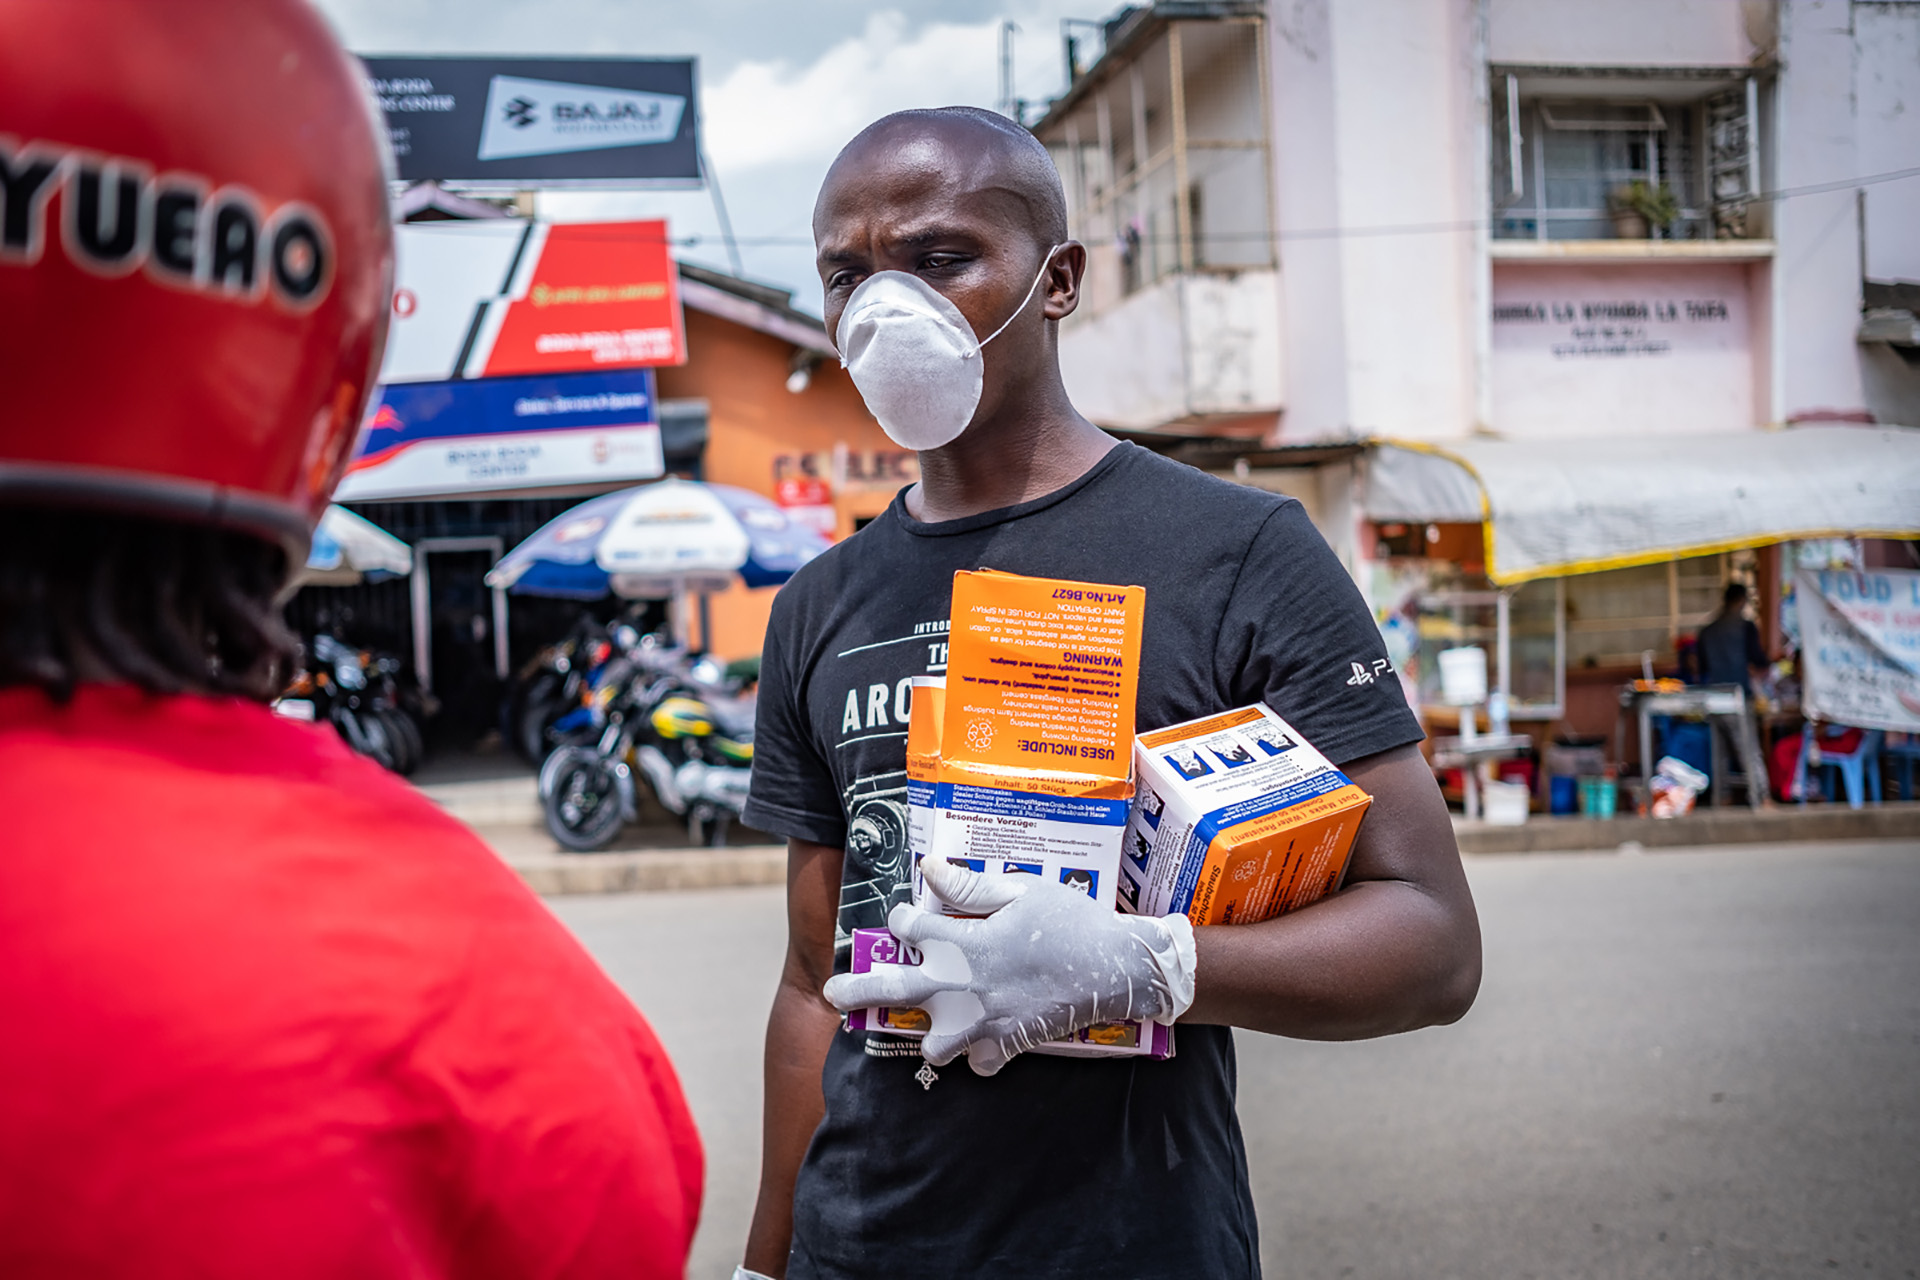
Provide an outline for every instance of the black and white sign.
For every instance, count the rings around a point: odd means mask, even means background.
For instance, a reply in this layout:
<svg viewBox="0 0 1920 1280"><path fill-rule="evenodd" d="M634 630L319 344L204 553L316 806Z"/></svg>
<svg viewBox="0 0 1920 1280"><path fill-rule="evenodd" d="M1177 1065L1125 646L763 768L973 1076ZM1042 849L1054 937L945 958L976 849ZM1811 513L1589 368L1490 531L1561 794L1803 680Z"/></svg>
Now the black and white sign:
<svg viewBox="0 0 1920 1280"><path fill-rule="evenodd" d="M362 60L389 130L400 178L411 181L434 180L456 187L512 189L565 186L634 187L687 187L701 184L696 128L694 63L689 59L606 59L369 57Z"/></svg>
<svg viewBox="0 0 1920 1280"><path fill-rule="evenodd" d="M1539 346L1543 340L1554 359L1609 359L1672 355L1677 337L1683 344L1700 345L1694 325L1723 326L1730 322L1731 308L1726 297L1676 298L1609 297L1600 299L1564 297L1495 302L1492 319L1504 346L1527 346L1529 336L1542 335L1530 345ZM1513 336L1520 325L1535 331L1523 337ZM1706 342L1713 343L1720 335L1709 331Z"/></svg>

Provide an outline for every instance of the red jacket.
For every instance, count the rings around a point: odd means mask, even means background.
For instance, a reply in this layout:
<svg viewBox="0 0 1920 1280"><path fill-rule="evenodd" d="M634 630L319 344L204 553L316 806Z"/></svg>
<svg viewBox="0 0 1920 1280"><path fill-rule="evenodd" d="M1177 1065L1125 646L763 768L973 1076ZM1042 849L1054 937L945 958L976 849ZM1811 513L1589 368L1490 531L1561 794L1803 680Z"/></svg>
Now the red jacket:
<svg viewBox="0 0 1920 1280"><path fill-rule="evenodd" d="M699 1141L670 1063L644 1019L538 900L471 834L401 782L347 751L330 729L285 721L249 703L87 686L63 709L31 690L0 691L0 1274L9 1277L679 1277L698 1215L702 1170Z"/></svg>

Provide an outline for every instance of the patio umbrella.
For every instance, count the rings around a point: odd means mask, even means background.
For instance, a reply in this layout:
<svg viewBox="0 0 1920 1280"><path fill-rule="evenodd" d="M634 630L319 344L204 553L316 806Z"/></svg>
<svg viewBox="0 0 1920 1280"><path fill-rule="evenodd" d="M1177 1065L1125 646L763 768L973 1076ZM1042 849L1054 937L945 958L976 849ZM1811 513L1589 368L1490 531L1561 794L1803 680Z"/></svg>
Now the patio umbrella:
<svg viewBox="0 0 1920 1280"><path fill-rule="evenodd" d="M407 544L361 517L335 504L327 508L313 534L310 554L298 580L300 585L346 585L408 575L412 569L412 553Z"/></svg>
<svg viewBox="0 0 1920 1280"><path fill-rule="evenodd" d="M778 585L830 545L821 535L791 521L783 510L762 495L730 486L670 479L597 497L564 512L504 556L487 576L487 584L517 593L577 599L598 599L610 593L633 599L658 599L723 590L736 580L751 586Z"/></svg>

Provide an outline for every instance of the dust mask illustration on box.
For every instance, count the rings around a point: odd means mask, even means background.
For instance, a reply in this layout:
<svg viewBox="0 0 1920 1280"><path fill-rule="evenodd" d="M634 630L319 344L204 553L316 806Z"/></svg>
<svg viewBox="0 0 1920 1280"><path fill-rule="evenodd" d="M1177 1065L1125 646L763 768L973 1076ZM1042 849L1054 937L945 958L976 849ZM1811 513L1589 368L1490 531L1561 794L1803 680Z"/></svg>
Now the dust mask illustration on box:
<svg viewBox="0 0 1920 1280"><path fill-rule="evenodd" d="M940 448L959 438L971 421L983 391L982 347L999 336L1030 303L1051 261L1051 248L1020 306L987 338L979 339L957 306L915 274L891 270L874 273L853 290L835 333L842 363L885 433L900 446L920 452Z"/></svg>

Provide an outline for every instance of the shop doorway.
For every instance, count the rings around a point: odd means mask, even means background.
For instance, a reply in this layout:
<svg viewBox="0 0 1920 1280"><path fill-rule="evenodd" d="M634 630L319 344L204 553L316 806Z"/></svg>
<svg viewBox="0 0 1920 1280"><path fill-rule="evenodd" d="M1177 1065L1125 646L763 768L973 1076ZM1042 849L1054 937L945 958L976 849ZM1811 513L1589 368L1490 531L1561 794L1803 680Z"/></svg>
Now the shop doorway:
<svg viewBox="0 0 1920 1280"><path fill-rule="evenodd" d="M436 745L455 748L471 747L497 726L502 695L509 672L509 618L506 592L486 586L485 576L505 551L502 538L495 536L425 538L414 543L414 570L411 580L413 662L420 685L440 706L431 724Z"/></svg>

